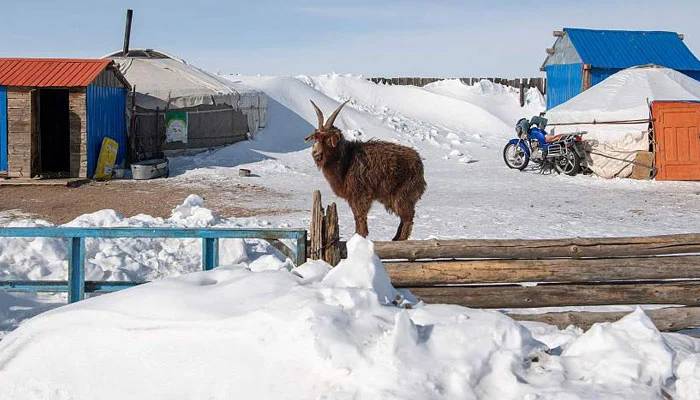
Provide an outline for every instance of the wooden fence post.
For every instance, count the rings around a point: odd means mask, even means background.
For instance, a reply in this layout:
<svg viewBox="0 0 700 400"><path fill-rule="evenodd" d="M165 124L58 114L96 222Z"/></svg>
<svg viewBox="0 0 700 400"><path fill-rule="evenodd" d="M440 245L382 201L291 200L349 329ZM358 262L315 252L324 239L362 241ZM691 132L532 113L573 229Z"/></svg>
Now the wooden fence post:
<svg viewBox="0 0 700 400"><path fill-rule="evenodd" d="M337 265L340 260L341 253L337 207L335 203L330 203L324 214L320 191L313 191L311 226L309 230L309 243L308 258L313 259L321 259L333 266Z"/></svg>
<svg viewBox="0 0 700 400"><path fill-rule="evenodd" d="M308 259L322 259L323 233L323 225L324 215L321 200L321 196L320 191L317 190L313 192L312 199L311 222L309 232L309 242Z"/></svg>
<svg viewBox="0 0 700 400"><path fill-rule="evenodd" d="M326 213L324 220L325 224L324 241L324 248L323 259L331 265L334 266L340 262L340 245L339 228L337 208L335 203L332 203L327 206Z"/></svg>

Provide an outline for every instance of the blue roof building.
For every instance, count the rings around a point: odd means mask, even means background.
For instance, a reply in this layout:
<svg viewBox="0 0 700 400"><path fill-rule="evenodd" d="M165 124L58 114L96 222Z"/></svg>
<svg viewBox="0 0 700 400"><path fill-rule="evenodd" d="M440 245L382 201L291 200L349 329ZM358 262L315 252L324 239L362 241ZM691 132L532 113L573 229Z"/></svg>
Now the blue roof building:
<svg viewBox="0 0 700 400"><path fill-rule="evenodd" d="M557 38L552 48L547 49L547 56L541 69L546 72L547 82L547 108L550 109L564 102L603 80L609 76L623 69L639 65L654 64L677 70L695 79L700 80L700 62L683 42L683 35L673 32L651 31L594 30L590 29L566 28L562 31L555 31L553 35Z"/></svg>

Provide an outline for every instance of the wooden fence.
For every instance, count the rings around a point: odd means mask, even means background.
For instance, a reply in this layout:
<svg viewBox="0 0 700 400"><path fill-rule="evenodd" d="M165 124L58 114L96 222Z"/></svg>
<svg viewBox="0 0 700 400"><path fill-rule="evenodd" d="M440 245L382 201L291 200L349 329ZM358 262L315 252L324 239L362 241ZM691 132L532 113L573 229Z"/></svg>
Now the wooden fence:
<svg viewBox="0 0 700 400"><path fill-rule="evenodd" d="M379 77L367 78L374 83L393 85L411 85L421 87L431 83L448 79L458 79L463 83L467 85L474 85L483 80L487 80L491 82L515 88L520 90L520 103L523 107L525 99L525 92L530 88L537 88L543 95L546 94L546 78L541 77L527 78L498 78L492 77L476 78L472 77L452 78L418 77L395 77L391 78Z"/></svg>
<svg viewBox="0 0 700 400"><path fill-rule="evenodd" d="M382 259L395 287L410 289L413 294L430 303L447 303L479 308L508 309L571 306L625 305L648 304L683 306L647 311L660 330L675 330L700 326L700 233L646 237L608 238L583 238L543 240L412 240L401 242L374 241L375 252ZM309 254L311 258L322 258L334 264L339 258L326 258L328 254L344 254L344 243L337 239L338 227L332 225L338 217L326 218L322 216L312 220ZM596 322L616 320L626 313L616 312L557 312L541 314L521 314L510 312L513 318L521 320L542 321L562 327L572 324L585 328ZM321 209L320 195L314 195L314 209Z"/></svg>

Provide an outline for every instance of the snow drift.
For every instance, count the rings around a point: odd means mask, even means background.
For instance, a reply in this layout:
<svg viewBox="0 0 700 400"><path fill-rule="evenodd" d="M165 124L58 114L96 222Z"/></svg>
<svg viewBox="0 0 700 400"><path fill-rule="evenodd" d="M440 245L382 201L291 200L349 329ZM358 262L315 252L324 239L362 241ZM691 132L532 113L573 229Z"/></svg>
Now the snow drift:
<svg viewBox="0 0 700 400"><path fill-rule="evenodd" d="M47 312L27 322L0 341L0 399L204 399L252 398L261 399L523 399L659 398L661 390L674 391L674 352L640 309L616 323L596 325L584 334L549 335L537 340L528 329L496 311L475 310L457 306L416 304L411 308L393 305L399 293L393 288L369 241L356 235L348 242L349 256L336 270L316 261L289 272L284 267L255 272L241 264L159 281L107 295L97 297ZM694 355L686 355L676 369L679 399L691 399L697 383L697 361ZM549 350L546 342L559 342Z"/></svg>
<svg viewBox="0 0 700 400"><path fill-rule="evenodd" d="M111 281L126 280L140 282L201 270L201 239L157 239L141 238L103 239L87 238L86 243L86 257L85 262L86 280L106 280ZM0 279L31 280L67 280L67 243L62 239L52 238L1 238L0 243ZM173 210L170 218L164 219L142 214L131 217L125 217L109 209L83 215L62 226L77 227L267 227L266 221L222 219L203 206L204 200L196 195L191 195ZM220 261L221 265L254 262L260 256L279 253L265 241L252 239L222 239ZM7 227L52 226L48 222L40 220L21 220L8 223Z"/></svg>

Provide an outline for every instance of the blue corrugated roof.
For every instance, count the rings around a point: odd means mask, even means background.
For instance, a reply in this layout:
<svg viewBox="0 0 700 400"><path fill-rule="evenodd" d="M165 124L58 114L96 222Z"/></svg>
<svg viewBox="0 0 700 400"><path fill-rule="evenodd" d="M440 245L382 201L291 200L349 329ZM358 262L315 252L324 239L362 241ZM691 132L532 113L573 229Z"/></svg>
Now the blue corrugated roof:
<svg viewBox="0 0 700 400"><path fill-rule="evenodd" d="M687 47L675 32L653 31L593 30L589 29L565 28L564 31L568 34L573 45L585 64L590 64L594 67L603 68L626 68L638 65L655 64L678 70L691 71L700 70L700 62Z"/></svg>

